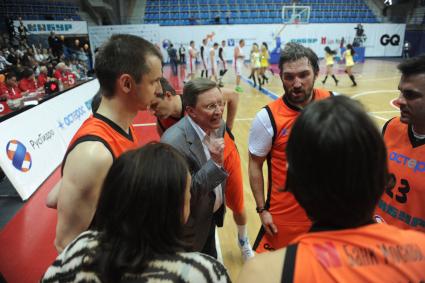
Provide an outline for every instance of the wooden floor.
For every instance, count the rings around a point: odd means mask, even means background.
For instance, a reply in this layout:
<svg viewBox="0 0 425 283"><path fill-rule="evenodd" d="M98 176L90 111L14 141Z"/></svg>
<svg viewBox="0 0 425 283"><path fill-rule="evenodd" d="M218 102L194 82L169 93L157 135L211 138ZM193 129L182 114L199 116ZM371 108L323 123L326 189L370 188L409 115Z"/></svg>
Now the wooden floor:
<svg viewBox="0 0 425 283"><path fill-rule="evenodd" d="M324 77L322 72L316 81L315 88L325 88L334 92L349 96L361 102L380 128L390 118L399 115L399 110L390 102L398 96L397 86L400 78L396 65L399 63L395 60L389 60L367 59L365 63L359 64L353 67L354 74L358 83L358 87L351 87L351 81L345 73L343 64L334 66L334 71L339 83L337 88L332 78L328 77L326 84L322 85L321 81ZM248 159L248 150L247 146L250 126L253 118L260 108L272 101L270 97L260 92L245 81L241 85L245 91L240 95L239 107L233 130L241 157L244 180L245 200L245 205L248 217L248 232L252 244L255 239L260 226L260 221L255 209L255 203L250 189L247 171ZM219 236L224 263L230 273L232 280L236 279L243 264L239 249L236 243L236 228L230 211L228 211L224 226L219 232ZM273 77L269 72L270 79L265 88L280 97L283 93L282 85L278 75ZM224 79L225 87L234 88L234 73L231 69ZM243 74L245 78L249 76L248 66ZM325 71L325 67L321 61L321 70Z"/></svg>

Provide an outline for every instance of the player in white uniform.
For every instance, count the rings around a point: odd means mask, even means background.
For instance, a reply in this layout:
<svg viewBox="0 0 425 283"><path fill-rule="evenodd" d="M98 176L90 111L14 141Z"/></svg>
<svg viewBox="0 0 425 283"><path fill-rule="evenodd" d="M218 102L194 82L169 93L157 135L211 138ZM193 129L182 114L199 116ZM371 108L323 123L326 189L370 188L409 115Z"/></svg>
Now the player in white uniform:
<svg viewBox="0 0 425 283"><path fill-rule="evenodd" d="M187 69L187 75L186 79L189 80L193 79L195 77L196 69L196 58L198 54L198 51L196 50L194 41L190 41L190 45L188 49L188 61L186 65Z"/></svg>
<svg viewBox="0 0 425 283"><path fill-rule="evenodd" d="M221 47L220 47L218 52L219 60L219 86L222 87L223 87L223 85L222 80L224 75L227 71L226 55L225 52L226 42L224 39L221 43Z"/></svg>
<svg viewBox="0 0 425 283"><path fill-rule="evenodd" d="M200 47L201 66L201 77L203 77L205 73L205 77L208 78L208 49L209 51L208 44L208 39L206 38L204 38Z"/></svg>
<svg viewBox="0 0 425 283"><path fill-rule="evenodd" d="M236 89L234 89L238 92L243 92L243 90L240 86L240 80L242 69L244 62L245 56L243 50L244 45L245 47L245 42L242 38L239 42L239 45L235 47L234 52L235 71L236 77Z"/></svg>
<svg viewBox="0 0 425 283"><path fill-rule="evenodd" d="M218 54L218 43L214 43L213 47L210 50L208 60L208 64L210 75L210 79L217 81L218 77L218 63L219 59Z"/></svg>

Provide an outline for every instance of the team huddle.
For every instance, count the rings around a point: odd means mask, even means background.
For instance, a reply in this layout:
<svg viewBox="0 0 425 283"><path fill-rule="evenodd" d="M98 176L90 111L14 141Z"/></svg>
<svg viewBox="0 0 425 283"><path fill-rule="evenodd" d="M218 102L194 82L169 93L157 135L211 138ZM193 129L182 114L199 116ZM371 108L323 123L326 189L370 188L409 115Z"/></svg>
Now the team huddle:
<svg viewBox="0 0 425 283"><path fill-rule="evenodd" d="M381 134L361 104L347 97L314 86L319 74L319 59L312 50L296 43L288 43L281 51L279 67L284 94L258 111L251 125L248 143L248 167L249 181L257 212L262 224L252 246L247 233L248 220L244 200L241 156L232 133L240 92L240 78L245 58L243 51L245 43L242 39L234 51L236 82L236 91L220 87L222 77L227 70L224 52L225 42L215 44L201 62L201 78L195 78L196 51L194 41L190 43L187 66L190 71L182 93L178 94L162 75L162 56L156 47L140 37L129 35L114 35L102 47L97 55L95 68L101 89L92 102L93 114L83 124L70 143L62 164L62 178L48 196L47 205L58 211L55 245L60 254L44 275L42 282L231 282L226 268L218 259L216 243L216 227L223 227L227 209L231 209L237 232L236 242L245 263L237 281L243 282L425 282L425 94L425 55L409 59L397 66L401 73L397 103L401 114L386 123ZM155 115L160 141L140 147L132 123L138 111L148 109ZM260 63L256 73L260 86L266 81ZM269 170L267 183L263 172L264 162ZM222 115L227 107L226 120ZM338 81L328 69L328 74Z"/></svg>

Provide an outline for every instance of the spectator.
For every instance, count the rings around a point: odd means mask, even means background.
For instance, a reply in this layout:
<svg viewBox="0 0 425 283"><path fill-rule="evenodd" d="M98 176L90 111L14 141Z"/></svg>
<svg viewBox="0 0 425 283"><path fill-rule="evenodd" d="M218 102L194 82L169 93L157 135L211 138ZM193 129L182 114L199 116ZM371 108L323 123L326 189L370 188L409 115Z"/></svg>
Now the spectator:
<svg viewBox="0 0 425 283"><path fill-rule="evenodd" d="M45 83L50 79L48 76L48 71L47 67L43 65L43 66L40 67L40 75L39 73L37 80L39 88L40 87L44 87Z"/></svg>
<svg viewBox="0 0 425 283"><path fill-rule="evenodd" d="M36 92L38 87L35 78L34 72L30 68L26 68L22 71L21 76L22 77L21 80L19 82L19 87L21 91L25 93L27 92L31 93L32 92Z"/></svg>
<svg viewBox="0 0 425 283"><path fill-rule="evenodd" d="M137 150L133 150L123 154L113 163L105 178L91 229L80 234L58 257L45 274L41 282L87 281L100 282L209 282L231 282L224 266L212 257L195 252L185 253L182 240L183 224L187 222L190 211L190 189L191 179L187 163L179 153L170 146L164 144L152 143Z"/></svg>
<svg viewBox="0 0 425 283"><path fill-rule="evenodd" d="M186 64L186 56L185 58L186 52L185 48L181 43L179 50L180 65L181 64Z"/></svg>
<svg viewBox="0 0 425 283"><path fill-rule="evenodd" d="M22 98L22 95L20 90L18 86L17 78L15 73L9 72L5 77L5 83L0 84L0 96L9 100L12 100Z"/></svg>
<svg viewBox="0 0 425 283"><path fill-rule="evenodd" d="M172 43L171 43L167 51L170 59L170 63L172 71L174 75L175 76L176 76L178 71L177 69L178 61L177 52L176 47L175 49Z"/></svg>
<svg viewBox="0 0 425 283"><path fill-rule="evenodd" d="M8 67L12 65L12 63L7 60L4 56L4 54L1 50L0 52L0 72L6 71Z"/></svg>

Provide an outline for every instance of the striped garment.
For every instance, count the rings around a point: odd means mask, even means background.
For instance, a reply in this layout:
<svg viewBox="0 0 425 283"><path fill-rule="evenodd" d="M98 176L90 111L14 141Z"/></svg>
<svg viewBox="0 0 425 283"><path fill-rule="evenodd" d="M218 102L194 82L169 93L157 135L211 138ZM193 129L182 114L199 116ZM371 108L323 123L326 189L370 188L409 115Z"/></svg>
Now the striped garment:
<svg viewBox="0 0 425 283"><path fill-rule="evenodd" d="M231 282L231 281L224 266L215 259L207 255L199 253L192 252L190 253L177 253L174 255L165 255L148 263L148 267L143 273L137 274L125 274L122 282L203 282ZM47 270L41 281L46 283L51 282L101 282L95 271L88 271L82 270L82 262L90 260L89 254L99 243L97 239L98 232L92 231L86 231L78 236L72 243L70 243Z"/></svg>

